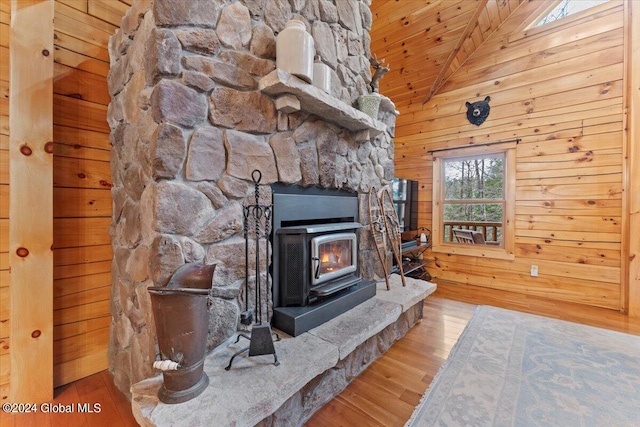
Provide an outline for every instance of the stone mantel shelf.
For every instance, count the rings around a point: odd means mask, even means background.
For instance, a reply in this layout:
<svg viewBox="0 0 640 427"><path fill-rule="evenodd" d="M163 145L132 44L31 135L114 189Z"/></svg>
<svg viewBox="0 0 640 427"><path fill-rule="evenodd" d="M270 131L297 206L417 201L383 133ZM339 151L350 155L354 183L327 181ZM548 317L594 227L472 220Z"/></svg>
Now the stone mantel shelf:
<svg viewBox="0 0 640 427"><path fill-rule="evenodd" d="M261 92L275 97L276 108L280 111L286 113L301 111L313 114L358 134L357 141L368 140L372 136L385 132L387 128L385 124L350 106L316 87L281 69L277 69L260 79L259 88ZM381 97L386 101L392 104L386 97ZM395 107L391 110L396 114Z"/></svg>

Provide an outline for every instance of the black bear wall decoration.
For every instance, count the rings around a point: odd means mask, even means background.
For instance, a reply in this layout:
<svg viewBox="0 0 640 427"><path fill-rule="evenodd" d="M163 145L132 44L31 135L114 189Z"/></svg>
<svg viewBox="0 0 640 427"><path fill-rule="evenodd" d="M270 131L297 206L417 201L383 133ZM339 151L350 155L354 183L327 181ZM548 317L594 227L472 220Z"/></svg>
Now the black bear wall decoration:
<svg viewBox="0 0 640 427"><path fill-rule="evenodd" d="M467 117L470 123L479 126L485 121L489 114L490 110L489 101L492 99L488 96L482 101L477 101L473 103L467 102L465 104L467 108Z"/></svg>

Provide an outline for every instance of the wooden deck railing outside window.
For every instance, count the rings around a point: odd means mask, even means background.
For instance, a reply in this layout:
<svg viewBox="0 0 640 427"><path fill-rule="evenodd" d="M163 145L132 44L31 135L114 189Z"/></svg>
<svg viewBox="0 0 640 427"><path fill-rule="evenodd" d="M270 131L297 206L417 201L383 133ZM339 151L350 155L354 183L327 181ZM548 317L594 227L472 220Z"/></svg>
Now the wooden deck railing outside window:
<svg viewBox="0 0 640 427"><path fill-rule="evenodd" d="M485 222L463 221L444 221L444 241L450 242L454 242L456 241L453 235L453 229L468 229L482 232L483 235L486 242L500 242L502 234L502 222Z"/></svg>

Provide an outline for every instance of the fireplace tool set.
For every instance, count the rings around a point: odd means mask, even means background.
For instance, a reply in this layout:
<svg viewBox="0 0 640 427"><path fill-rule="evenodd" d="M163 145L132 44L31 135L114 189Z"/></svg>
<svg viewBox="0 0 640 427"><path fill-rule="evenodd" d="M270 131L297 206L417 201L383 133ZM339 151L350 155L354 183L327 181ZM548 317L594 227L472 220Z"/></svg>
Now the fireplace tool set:
<svg viewBox="0 0 640 427"><path fill-rule="evenodd" d="M269 276L268 267L266 267L264 289L261 277L261 254L260 245L262 239L266 247L265 266L268 266L269 258L269 236L271 232L271 227L273 208L272 204L260 203L260 182L263 174L257 169L252 172L252 178L255 188L255 204L243 206L243 220L245 244L245 309L241 314L240 319L242 324L252 326L250 335L240 333L235 343L239 342L241 337L250 340L249 346L234 353L225 369L229 371L235 358L239 355L248 351L249 357L274 354L274 364L278 367L279 363L274 345L274 339L279 340L278 335L272 332L268 317L268 312L263 314L263 307L262 294L268 295L269 289ZM250 243L253 239L255 243L255 305L253 309L249 309Z"/></svg>
<svg viewBox="0 0 640 427"><path fill-rule="evenodd" d="M376 191L375 187L371 187L368 197L370 224L371 233L375 243L377 253L381 263L386 284L388 291L390 287L388 276L391 273L387 271L386 257L388 250L387 241L391 247L392 252L398 266L403 286L406 286L402 263L401 240L399 220L395 209L390 191L388 187L383 188L380 192Z"/></svg>

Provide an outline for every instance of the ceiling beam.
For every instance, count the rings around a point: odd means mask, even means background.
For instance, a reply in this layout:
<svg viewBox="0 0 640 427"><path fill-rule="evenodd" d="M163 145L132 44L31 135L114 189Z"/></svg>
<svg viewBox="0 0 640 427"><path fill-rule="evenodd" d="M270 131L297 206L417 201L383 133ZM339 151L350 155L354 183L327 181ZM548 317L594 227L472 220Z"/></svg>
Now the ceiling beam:
<svg viewBox="0 0 640 427"><path fill-rule="evenodd" d="M454 49L450 53L444 64L443 64L437 77L424 100L421 105L423 105L430 100L435 93L444 83L444 78L448 69L459 52L462 46L465 41L473 31L477 25L478 19L480 15L485 8L489 0L479 0L477 8L467 24L466 28L461 35Z"/></svg>

